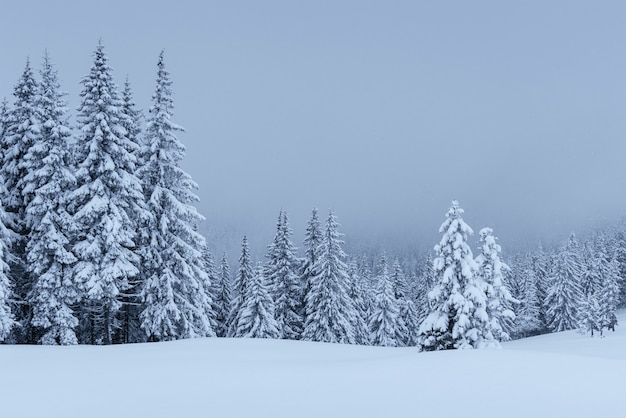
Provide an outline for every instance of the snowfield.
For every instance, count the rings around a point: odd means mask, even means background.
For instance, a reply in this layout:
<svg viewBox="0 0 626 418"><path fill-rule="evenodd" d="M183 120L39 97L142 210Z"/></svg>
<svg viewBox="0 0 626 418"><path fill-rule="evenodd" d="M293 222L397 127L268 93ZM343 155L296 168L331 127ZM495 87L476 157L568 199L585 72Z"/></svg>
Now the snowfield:
<svg viewBox="0 0 626 418"><path fill-rule="evenodd" d="M626 410L626 398L623 381L626 375L626 314L622 310L620 317L621 328L603 338L584 336L572 331L525 339L505 344L503 350L420 353L415 348L382 348L290 341L239 339L206 339L136 345L52 347L46 346L0 346L0 417L44 417L319 417L569 417L620 417Z"/></svg>

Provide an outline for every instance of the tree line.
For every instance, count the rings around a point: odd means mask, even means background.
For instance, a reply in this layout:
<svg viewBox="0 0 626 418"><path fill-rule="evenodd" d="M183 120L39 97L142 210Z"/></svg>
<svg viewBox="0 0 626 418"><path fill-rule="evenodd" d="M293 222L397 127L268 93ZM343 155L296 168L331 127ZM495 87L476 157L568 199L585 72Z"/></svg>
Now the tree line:
<svg viewBox="0 0 626 418"><path fill-rule="evenodd" d="M440 229L442 241L417 265L388 255L351 257L345 254L337 217L330 211L323 227L315 208L308 223L302 257L291 239L292 232L286 212L281 210L265 262L254 262L245 236L237 268L233 278L226 253L216 262L197 226L203 219L194 206L196 184L180 166L186 150L175 135L184 129L173 123L172 85L162 52L158 58L156 87L147 117L136 108L128 78L121 93L115 83L102 43L95 49L90 72L82 80L76 127L72 129L56 70L46 53L37 79L28 61L14 89L14 104L4 101L0 109L0 144L2 151L0 188L0 342L37 344L104 344L170 340L197 337L236 337L271 338L385 346L417 346L422 350L498 347L502 340L577 328L593 333L616 327L615 308L626 301L626 231L599 232L581 245L573 234L563 247L512 255L508 264L501 261L501 249L491 228L480 229L476 258L468 241L473 232L462 218L463 211L454 200Z"/></svg>

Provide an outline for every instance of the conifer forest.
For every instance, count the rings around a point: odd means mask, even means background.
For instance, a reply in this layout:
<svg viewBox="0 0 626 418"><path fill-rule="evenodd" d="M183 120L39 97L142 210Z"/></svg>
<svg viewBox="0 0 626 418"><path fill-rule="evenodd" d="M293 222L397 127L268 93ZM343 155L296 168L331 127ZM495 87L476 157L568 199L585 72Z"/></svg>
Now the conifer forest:
<svg viewBox="0 0 626 418"><path fill-rule="evenodd" d="M180 167L187 151L177 135L185 130L173 120L173 87L164 52L156 58L156 83L149 110L138 110L128 78L119 88L102 42L94 50L90 69L81 82L80 103L72 120L52 57L45 53L38 67L28 59L14 86L12 98L0 106L0 141L2 152L0 171L0 340L6 344L100 345L164 341L201 337L267 338L395 347L416 347L421 351L499 347L501 342L541 334L576 329L591 336L614 331L618 324L615 310L626 305L626 224L618 224L579 236L572 233L564 242L546 248L538 244L523 251L505 251L508 243L498 241L498 231L485 224L474 230L464 221L461 203L452 199L447 213L441 213L440 241L431 245L432 250L409 258L392 252L347 254L338 214L312 208L308 224L295 226L305 232L304 242L295 244L287 210L279 210L274 237L263 255L252 255L247 236L242 236L240 254L212 253L198 226L204 219L196 208L198 184Z"/></svg>

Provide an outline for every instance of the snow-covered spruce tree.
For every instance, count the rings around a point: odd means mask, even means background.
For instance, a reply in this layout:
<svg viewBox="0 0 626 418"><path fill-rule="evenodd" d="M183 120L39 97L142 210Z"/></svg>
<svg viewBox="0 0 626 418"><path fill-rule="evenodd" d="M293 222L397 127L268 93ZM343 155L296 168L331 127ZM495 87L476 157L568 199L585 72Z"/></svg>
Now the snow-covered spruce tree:
<svg viewBox="0 0 626 418"><path fill-rule="evenodd" d="M314 274L314 268L317 262L316 253L322 239L322 233L318 216L318 210L314 207L306 229L305 238L303 242L305 251L305 255L301 263L300 282L302 287L301 298L301 303L302 309L300 314L305 322L306 310L306 298L311 286L311 279Z"/></svg>
<svg viewBox="0 0 626 418"><path fill-rule="evenodd" d="M29 232L25 222L25 211L28 201L31 195L25 196L23 192L25 178L30 169L24 158L28 151L40 134L40 122L36 104L38 85L28 58L23 72L14 88L14 106L5 117L5 131L2 138L2 163L0 167L0 174L4 181L4 192L2 198L7 215L5 226L11 230L10 252L12 256L7 261L10 268L10 278L17 303L14 312L16 319L20 326L14 328L15 334L12 338L19 343L33 343L36 339L31 326L32 308L28 302L28 294L32 287L32 282L26 270L25 245Z"/></svg>
<svg viewBox="0 0 626 418"><path fill-rule="evenodd" d="M600 309L598 299L598 295L593 293L588 293L584 298L579 307L579 315L578 319L579 323L579 328L582 333L589 332L592 337L594 336L594 331L600 331Z"/></svg>
<svg viewBox="0 0 626 418"><path fill-rule="evenodd" d="M140 274L129 279L129 289L119 295L122 306L120 313L120 323L115 335L115 341L119 343L140 342L145 341L146 336L141 327L139 317L141 308L140 295L142 284L145 279L144 269L140 267ZM136 150L133 154L136 158L136 166L138 171L145 163L141 153L146 151L141 136L141 126L143 119L143 113L137 109L133 97L133 91L127 76L121 96L122 102L121 111L124 116L121 121L121 125L126 129L128 140L137 145ZM138 251L143 257L149 238L147 219L141 215L135 220L139 226L138 235L134 240Z"/></svg>
<svg viewBox="0 0 626 418"><path fill-rule="evenodd" d="M596 241L594 248L595 253L595 257L599 262L600 281L596 290L599 311L598 320L598 326L602 336L604 327L614 331L617 324L618 323L616 313L619 297L619 277L620 265L612 248L607 237L600 235Z"/></svg>
<svg viewBox="0 0 626 418"><path fill-rule="evenodd" d="M390 278L394 289L394 296L397 302L399 310L398 346L415 346L417 342L419 323L419 317L414 303L411 297L410 287L397 257L393 266L393 271Z"/></svg>
<svg viewBox="0 0 626 418"><path fill-rule="evenodd" d="M488 325L489 319L486 312L486 298L481 285L475 278L477 267L466 239L474 232L461 218L463 211L455 199L446 216L446 220L439 229L443 236L439 245L435 246L436 257L433 265L436 283L434 289L428 294L431 312L421 325L419 347L424 351L451 349L477 348L497 344L490 332Z"/></svg>
<svg viewBox="0 0 626 418"><path fill-rule="evenodd" d="M10 236L11 232L5 226L5 222L7 217L0 200L0 342L4 341L9 335L15 324L15 319L12 310L12 305L11 301L13 296L11 284L9 277L10 269L6 261L10 256L9 248L8 244L11 240ZM0 193L2 193L4 188L1 175L0 178Z"/></svg>
<svg viewBox="0 0 626 418"><path fill-rule="evenodd" d="M511 305L517 303L506 286L503 279L503 273L511 269L500 260L501 246L496 243L496 239L491 228L484 228L479 231L480 239L480 253L476 259L476 263L478 267L477 274L478 281L483 287L483 291L486 297L486 311L489 318L488 330L496 341L507 341L511 339L507 332L506 333L504 322L512 323L515 318Z"/></svg>
<svg viewBox="0 0 626 418"><path fill-rule="evenodd" d="M374 301L369 319L370 338L372 345L395 347L402 344L400 309L394 294L393 284L389 275L387 265L383 258L379 266L380 272L377 278L378 284Z"/></svg>
<svg viewBox="0 0 626 418"><path fill-rule="evenodd" d="M537 291L537 296L539 303L539 317L540 323L539 332L544 333L548 331L548 318L547 307L545 304L549 286L550 258L545 252L542 246L540 245L537 250L532 253L530 259L531 267L536 278L535 282Z"/></svg>
<svg viewBox="0 0 626 418"><path fill-rule="evenodd" d="M522 279L520 296L518 297L519 303L515 305L516 313L513 332L511 336L514 338L521 338L539 334L543 330L543 325L541 321L541 303L537 286L537 279L532 264L532 256L525 256L525 263L517 268L521 270L520 279Z"/></svg>
<svg viewBox="0 0 626 418"><path fill-rule="evenodd" d="M406 299L400 305L400 316L404 324L405 330L405 334L403 337L403 346L411 347L417 345L419 340L419 329L420 325L419 314L415 304L412 299Z"/></svg>
<svg viewBox="0 0 626 418"><path fill-rule="evenodd" d="M240 313L237 318L237 324L234 337L255 338L279 338L280 334L277 323L274 317L274 304L267 288L262 266L258 266L247 286L242 299L242 304Z"/></svg>
<svg viewBox="0 0 626 418"><path fill-rule="evenodd" d="M613 255L619 264L618 268L619 272L618 279L618 285L620 289L620 293L618 301L618 307L626 307L626 219L623 219L616 231L613 240Z"/></svg>
<svg viewBox="0 0 626 418"><path fill-rule="evenodd" d="M280 338L294 340L299 338L303 327L303 319L301 315L302 308L301 304L303 291L298 273L299 263L294 254L296 250L290 238L291 233L286 212L281 210L277 224L277 231L273 242L268 249L268 260L265 267L265 274L275 306L275 317L278 327Z"/></svg>
<svg viewBox="0 0 626 418"><path fill-rule="evenodd" d="M42 330L41 344L77 345L76 329L79 323L73 307L85 297L85 282L75 280L71 272L76 259L69 248L74 230L73 221L66 208L68 192L74 188L75 184L69 148L70 132L66 106L55 69L46 52L43 62L36 106L41 125L39 133L25 155L23 160L30 169L25 173L23 192L25 196L29 196L25 212L25 224L30 233L27 238L26 251L28 273L33 279L33 285L27 299L33 310L31 324Z"/></svg>
<svg viewBox="0 0 626 418"><path fill-rule="evenodd" d="M557 254L551 275L550 284L546 298L546 304L548 307L548 316L550 329L555 332L574 329L578 326L578 322L579 308L582 302L582 294L580 282L581 270L578 244L575 235L571 234L566 245Z"/></svg>
<svg viewBox="0 0 626 418"><path fill-rule="evenodd" d="M366 345L370 345L370 336L368 320L369 307L365 299L361 279L358 273L358 268L356 262L351 262L348 267L348 272L349 286L348 295L356 311L353 324L356 344Z"/></svg>
<svg viewBox="0 0 626 418"><path fill-rule="evenodd" d="M223 337L227 336L228 326L228 320L230 312L232 288L231 287L231 275L226 253L224 253L221 259L218 275L218 287L216 295L213 301L217 326L215 330L218 337Z"/></svg>
<svg viewBox="0 0 626 418"><path fill-rule="evenodd" d="M10 278L10 268L6 260L10 257L10 249L13 238L11 237L12 233L6 228L5 224L8 220L4 207L1 199L7 195L2 174L0 173L0 342L4 341L9 335L15 323L14 316L12 312L12 305L13 293ZM0 104L0 150L3 156L6 152L5 145L5 136L9 121L9 108L7 99L4 99Z"/></svg>
<svg viewBox="0 0 626 418"><path fill-rule="evenodd" d="M429 252L424 262L424 266L419 276L418 276L415 288L416 302L416 307L418 318L418 324L422 323L430 313L430 306L428 294L435 287L435 273L433 267L433 263L434 263L431 252Z"/></svg>
<svg viewBox="0 0 626 418"><path fill-rule="evenodd" d="M315 253L315 263L310 270L314 273L310 278L310 289L306 296L306 319L302 340L355 344L354 326L354 317L357 313L352 302L348 296L348 281L347 266L343 260L347 257L341 247L342 241L338 231L339 225L334 214L330 211L320 242Z"/></svg>
<svg viewBox="0 0 626 418"><path fill-rule="evenodd" d="M142 327L151 340L168 340L182 338L215 336L210 319L211 300L208 290L210 283L202 257L206 246L205 238L197 232L197 225L203 218L193 205L198 199L194 192L197 186L190 176L179 167L185 153L185 148L176 137L175 132L184 130L171 121L173 106L171 83L168 72L165 68L164 55L162 51L159 57L156 89L153 95L153 104L149 111L142 154L145 159L138 173L141 179L148 208L151 214L148 224L149 238L144 257L143 269L147 273L141 294L143 309L140 315Z"/></svg>
<svg viewBox="0 0 626 418"><path fill-rule="evenodd" d="M242 242L242 252L239 261L239 266L234 285L232 295L232 305L230 311L228 325L228 336L233 337L236 335L239 319L241 315L245 295L248 287L253 278L254 273L252 267L248 243L247 236L244 236Z"/></svg>
<svg viewBox="0 0 626 418"><path fill-rule="evenodd" d="M392 267L392 272L390 278L393 288L394 293L394 297L399 300L402 299L406 299L409 294L409 286L405 275L400 264L399 260L396 258Z"/></svg>
<svg viewBox="0 0 626 418"><path fill-rule="evenodd" d="M203 281L205 292L209 297L205 302L210 304L206 308L207 314L209 318L211 328L214 332L213 336L217 336L218 321L217 319L218 307L216 304L221 289L221 285L216 264L212 253L206 245L202 251L203 253L204 271L206 272L208 280Z"/></svg>
<svg viewBox="0 0 626 418"><path fill-rule="evenodd" d="M101 42L94 52L94 61L89 74L82 79L81 101L77 117L79 134L74 149L74 159L76 166L76 189L69 194L67 205L77 228L72 250L78 260L74 266L72 280L85 285L87 296L82 314L82 342L111 344L121 306L120 293L130 290L129 281L139 274L140 258L135 241L139 225L135 222L139 216L147 217L141 185L135 174L135 161L136 144L130 141L123 125L125 116L121 110L122 104Z"/></svg>

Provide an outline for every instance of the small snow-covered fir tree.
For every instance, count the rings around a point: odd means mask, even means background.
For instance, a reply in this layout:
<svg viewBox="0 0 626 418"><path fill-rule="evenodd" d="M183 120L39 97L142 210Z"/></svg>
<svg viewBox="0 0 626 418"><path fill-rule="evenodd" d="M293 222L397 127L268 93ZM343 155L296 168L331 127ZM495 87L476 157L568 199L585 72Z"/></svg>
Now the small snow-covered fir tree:
<svg viewBox="0 0 626 418"><path fill-rule="evenodd" d="M165 68L164 55L162 51L158 59L156 91L153 95L153 104L149 111L142 154L143 164L138 172L151 216L148 222L149 237L144 257L144 269L147 273L142 292L143 310L141 314L141 325L147 335L156 340L211 336L215 335L211 322L211 298L209 293L210 281L202 258L206 245L205 239L197 230L198 223L204 219L192 205L200 199L193 193L198 186L180 166L186 150L176 136L176 132L184 129L172 122L173 104L171 84L169 73Z"/></svg>
<svg viewBox="0 0 626 418"><path fill-rule="evenodd" d="M129 140L124 125L125 116L121 109L122 105L102 43L94 51L94 61L89 74L82 79L81 101L77 116L79 136L76 143L74 157L77 170L75 174L77 186L68 197L68 207L77 228L72 250L78 260L73 269L73 281L86 285L88 302L83 318L84 327L89 330L84 342L110 344L121 306L120 293L130 289L130 280L139 274L140 257L135 242L138 226L135 220L140 216L149 217L145 209L141 185L135 174L136 161L135 156L136 144Z"/></svg>
<svg viewBox="0 0 626 418"><path fill-rule="evenodd" d="M484 228L479 231L480 239L480 248L481 252L476 259L476 263L478 267L477 274L477 279L482 286L486 297L486 311L489 318L488 331L496 341L509 341L510 337L505 329L504 322L508 321L512 323L516 316L510 306L517 302L511 295L504 282L503 277L504 272L510 270L508 266L500 260L501 246L496 243L496 239L491 228Z"/></svg>
<svg viewBox="0 0 626 418"><path fill-rule="evenodd" d="M417 279L417 282L415 287L416 307L418 318L418 324L422 323L430 313L429 292L435 287L435 273L433 267L433 260L431 252L429 252L424 262L424 267Z"/></svg>
<svg viewBox="0 0 626 418"><path fill-rule="evenodd" d="M600 331L600 308L598 300L598 295L594 293L589 293L581 303L579 309L579 327L582 332L589 332L592 337L594 336L594 331Z"/></svg>
<svg viewBox="0 0 626 418"><path fill-rule="evenodd" d="M537 286L537 279L532 264L532 256L526 256L524 265L521 268L521 292L518 299L520 303L515 306L516 310L515 324L512 336L519 338L535 335L541 332L543 325L541 318L541 303Z"/></svg>
<svg viewBox="0 0 626 418"><path fill-rule="evenodd" d="M217 317L218 313L218 307L216 304L221 289L221 285L217 267L212 253L206 245L203 251L204 270L207 275L207 280L202 281L205 291L209 298L205 299L205 303L208 303L205 309L209 318L211 328L213 331L212 335L217 336L218 321Z"/></svg>
<svg viewBox="0 0 626 418"><path fill-rule="evenodd" d="M412 292L410 291L411 287L407 281L407 277L402 270L399 260L396 258L393 267L393 271L390 278L394 289L394 294L399 310L399 319L397 332L398 336L398 346L412 346L416 345L419 325L418 313L411 297Z"/></svg>
<svg viewBox="0 0 626 418"><path fill-rule="evenodd" d="M277 224L277 231L273 242L268 249L268 259L265 269L265 273L275 305L275 318L278 325L280 338L297 340L302 332L303 324L301 301L302 288L297 270L299 265L294 253L296 250L290 238L291 233L286 212L281 210Z"/></svg>
<svg viewBox="0 0 626 418"><path fill-rule="evenodd" d="M434 288L429 294L429 299L431 312L421 325L419 347L424 351L451 349L478 348L485 342L493 341L488 329L488 317L486 311L486 298L481 285L475 278L477 267L466 239L474 232L462 219L463 210L454 200L439 231L444 234L439 244L435 247L436 257L433 265L436 283Z"/></svg>
<svg viewBox="0 0 626 418"><path fill-rule="evenodd" d="M313 274L310 278L310 288L306 296L306 320L302 340L355 344L354 323L354 316L356 312L352 302L348 296L348 281L347 266L343 260L347 257L341 247L342 241L338 230L339 225L334 214L330 212L320 242L315 253L315 263L310 270Z"/></svg>
<svg viewBox="0 0 626 418"><path fill-rule="evenodd" d="M228 326L229 324L228 336L233 338L236 334L240 316L242 314L244 299L247 289L254 276L248 243L247 236L244 236L242 242L242 252L239 261L239 266L234 285L232 295L232 304L229 317Z"/></svg>
<svg viewBox="0 0 626 418"><path fill-rule="evenodd" d="M78 320L73 308L86 296L84 282L75 281L71 271L76 258L69 248L75 228L66 207L68 191L73 189L75 184L69 148L71 132L67 118L67 111L56 72L46 52L41 71L41 81L36 103L41 125L40 132L24 157L29 169L24 178L24 193L30 196L25 212L26 227L31 231L28 237L26 248L29 275L34 279L28 299L33 310L32 325L43 330L41 343L69 345L78 343L76 332Z"/></svg>
<svg viewBox="0 0 626 418"><path fill-rule="evenodd" d="M600 235L595 245L595 257L599 262L600 279L596 291L598 303L598 327L602 336L604 327L613 331L618 323L616 314L619 298L620 265L615 253L611 251L611 246L607 239L604 235Z"/></svg>
<svg viewBox="0 0 626 418"><path fill-rule="evenodd" d="M545 304L549 285L550 259L543 249L544 248L540 245L537 250L532 253L530 257L530 261L534 276L536 277L535 283L536 283L537 296L539 304L539 317L540 323L539 332L545 332L548 328L548 318L547 307Z"/></svg>
<svg viewBox="0 0 626 418"><path fill-rule="evenodd" d="M237 318L237 324L234 337L255 338L279 338L280 334L277 323L274 317L274 304L267 288L262 266L258 266L247 286L243 295L240 313Z"/></svg>
<svg viewBox="0 0 626 418"><path fill-rule="evenodd" d="M227 336L228 328L228 319L230 312L232 294L231 275L226 253L225 252L221 258L218 275L218 285L215 299L213 301L215 311L217 326L215 330L218 337L223 337Z"/></svg>
<svg viewBox="0 0 626 418"><path fill-rule="evenodd" d="M359 275L357 266L355 262L351 262L348 267L348 272L349 286L348 295L357 313L354 316L354 324L355 340L356 344L366 345L370 345L370 334L368 322L368 316L369 308L364 296L364 292L361 279Z"/></svg>
<svg viewBox="0 0 626 418"><path fill-rule="evenodd" d="M410 299L400 300L400 316L402 319L404 327L404 333L402 341L402 345L407 347L416 346L419 340L419 328L420 324L418 311L413 300Z"/></svg>
<svg viewBox="0 0 626 418"><path fill-rule="evenodd" d="M401 345L400 334L401 322L399 306L394 294L393 285L390 277L388 273L388 269L385 261L380 263L380 273L377 278L378 284L374 301L369 319L369 326L371 334L370 340L373 345L395 347Z"/></svg>
<svg viewBox="0 0 626 418"><path fill-rule="evenodd" d="M581 272L578 243L574 234L571 234L566 245L561 250L556 257L550 280L551 284L546 297L546 303L548 310L549 328L555 332L574 329L578 326L578 322L579 308L583 300L580 282Z"/></svg>
<svg viewBox="0 0 626 418"><path fill-rule="evenodd" d="M390 278L393 287L394 293L394 297L399 300L408 298L409 292L409 286L407 281L406 276L402 270L399 260L396 258L392 267L392 272Z"/></svg>
<svg viewBox="0 0 626 418"><path fill-rule="evenodd" d="M318 210L314 208L307 226L305 236L304 243L305 255L301 265L300 283L302 287L301 298L301 310L300 314L305 321L306 311L306 295L309 291L312 283L311 279L314 274L314 268L317 261L316 252L322 240L322 234L318 214Z"/></svg>

